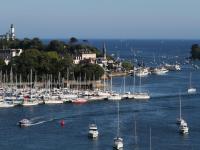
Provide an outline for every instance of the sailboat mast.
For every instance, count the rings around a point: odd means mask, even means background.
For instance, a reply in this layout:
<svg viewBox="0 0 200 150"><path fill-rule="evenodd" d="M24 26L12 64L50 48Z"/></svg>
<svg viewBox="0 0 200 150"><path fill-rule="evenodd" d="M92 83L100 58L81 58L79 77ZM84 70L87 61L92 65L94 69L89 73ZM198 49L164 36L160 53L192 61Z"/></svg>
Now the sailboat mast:
<svg viewBox="0 0 200 150"><path fill-rule="evenodd" d="M111 94L112 92L112 72L111 75L111 82L110 80L111 88Z"/></svg>
<svg viewBox="0 0 200 150"><path fill-rule="evenodd" d="M151 146L152 148L151 139L151 127L150 130L150 150L152 149Z"/></svg>
<svg viewBox="0 0 200 150"><path fill-rule="evenodd" d="M135 131L135 144L137 144L137 138L136 125L136 120L134 123L135 125L135 129L134 127Z"/></svg>
<svg viewBox="0 0 200 150"><path fill-rule="evenodd" d="M140 80L139 91L141 94L141 77L140 75Z"/></svg>
<svg viewBox="0 0 200 150"><path fill-rule="evenodd" d="M124 95L125 93L125 75L124 77Z"/></svg>
<svg viewBox="0 0 200 150"><path fill-rule="evenodd" d="M191 77L192 75L190 71L190 77L189 84L189 88L192 88L191 81Z"/></svg>
<svg viewBox="0 0 200 150"><path fill-rule="evenodd" d="M117 133L117 137L119 137L119 102L117 102L118 114L118 120Z"/></svg>
<svg viewBox="0 0 200 150"><path fill-rule="evenodd" d="M180 106L179 110L180 108L180 120L182 118L181 113L182 113L181 110L181 106L182 108L181 103L181 97L179 92L179 96Z"/></svg>

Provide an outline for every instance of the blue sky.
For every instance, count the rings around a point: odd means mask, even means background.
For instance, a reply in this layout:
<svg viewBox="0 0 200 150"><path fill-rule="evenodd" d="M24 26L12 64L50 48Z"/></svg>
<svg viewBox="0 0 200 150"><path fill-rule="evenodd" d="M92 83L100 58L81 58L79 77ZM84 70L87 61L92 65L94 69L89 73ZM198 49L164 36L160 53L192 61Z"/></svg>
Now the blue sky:
<svg viewBox="0 0 200 150"><path fill-rule="evenodd" d="M68 38L72 36L79 38L127 38L142 39L169 38L194 39L200 39L200 0L0 0L0 34L1 34L7 31L11 23L15 24L17 37L22 38L26 37L55 38Z"/></svg>

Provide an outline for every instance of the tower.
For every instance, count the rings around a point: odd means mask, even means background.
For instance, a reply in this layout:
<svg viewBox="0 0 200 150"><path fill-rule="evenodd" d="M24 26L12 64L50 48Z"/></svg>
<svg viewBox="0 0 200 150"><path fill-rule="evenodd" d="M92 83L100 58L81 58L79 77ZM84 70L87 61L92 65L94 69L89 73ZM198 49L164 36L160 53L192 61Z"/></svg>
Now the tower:
<svg viewBox="0 0 200 150"><path fill-rule="evenodd" d="M106 46L104 41L103 48L103 56L105 60L106 58Z"/></svg>
<svg viewBox="0 0 200 150"><path fill-rule="evenodd" d="M11 24L10 31L10 39L13 40L15 39L15 31L14 26L15 25Z"/></svg>

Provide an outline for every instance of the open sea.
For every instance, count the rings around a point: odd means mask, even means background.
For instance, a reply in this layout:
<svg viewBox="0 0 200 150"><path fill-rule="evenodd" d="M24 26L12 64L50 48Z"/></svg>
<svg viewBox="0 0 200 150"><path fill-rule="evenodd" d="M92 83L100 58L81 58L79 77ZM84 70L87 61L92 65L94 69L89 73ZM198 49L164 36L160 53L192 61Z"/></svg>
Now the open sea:
<svg viewBox="0 0 200 150"><path fill-rule="evenodd" d="M147 66L154 66L163 63L180 63L182 70L169 72L165 75L152 75L142 78L141 85L142 90L150 92L151 98L147 101L125 100L119 101L120 136L124 138L124 150L144 150L149 149L150 141L149 131L151 127L151 137L152 149L157 150L200 150L200 70L193 66L200 66L199 60L187 63L187 59L190 55L190 46L195 43L200 43L198 40L88 40L90 44L102 49L104 41L106 43L107 51L112 56L132 61L137 59L137 64L142 62ZM0 150L112 150L113 139L117 134L117 103L113 101L100 101L98 102L91 102L81 105L69 104L47 105L41 105L29 107L0 108ZM182 116L187 121L189 128L189 134L184 136L179 134L176 120L179 116L179 91L181 91L182 107ZM93 122L97 124L99 131L99 138L95 140L88 139L88 125ZM23 118L28 118L37 123L27 128L20 128L15 124ZM118 92L123 91L123 77L115 77L113 80L113 89ZM187 90L189 83L189 79L190 71L192 74L192 85L197 88L197 93L192 95L187 95ZM133 91L133 76L129 76L125 78L126 84L126 91ZM137 124L137 144L135 143L134 130L134 124L135 120ZM61 128L60 123L61 118L65 120L65 126ZM139 78L136 77L136 91L139 87Z"/></svg>

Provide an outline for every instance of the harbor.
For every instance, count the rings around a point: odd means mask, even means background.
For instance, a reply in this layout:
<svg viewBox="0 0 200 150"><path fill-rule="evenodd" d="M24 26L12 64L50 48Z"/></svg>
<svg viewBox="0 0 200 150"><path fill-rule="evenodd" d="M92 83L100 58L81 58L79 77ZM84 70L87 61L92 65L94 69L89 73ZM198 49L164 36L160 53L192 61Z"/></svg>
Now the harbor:
<svg viewBox="0 0 200 150"><path fill-rule="evenodd" d="M198 140L199 134L199 93L199 77L200 71L196 66L200 65L198 62L190 62L184 57L188 54L186 46L184 52L174 51L163 58L156 59L159 61L152 61L152 56L147 57L148 51L143 50L141 54L136 56L134 62L143 60L146 65L140 66L136 64L134 70L128 73L114 72L108 72L108 76L104 76L99 80L84 80L84 77L78 77L77 80L64 80L57 75L57 80L48 75L41 82L37 81L37 76L31 69L26 82L20 80L20 76L13 74L1 75L1 83L0 122L1 120L0 130L4 133L10 133L0 135L0 144L3 149L8 150L12 147L26 149L58 149L72 147L75 149L111 149L114 147L123 147L124 150L138 149L148 149L151 141L152 150L157 148L164 149L184 150L193 149L198 150L199 146ZM127 48L127 52L121 56L129 60L130 48ZM177 119L184 119L183 124L177 125ZM160 47L160 41L155 41ZM137 122L137 131L135 128L135 122ZM182 45L182 41L177 43ZM10 148L9 143L13 143ZM97 47L99 41L96 42ZM163 49L160 53L164 53Z"/></svg>

